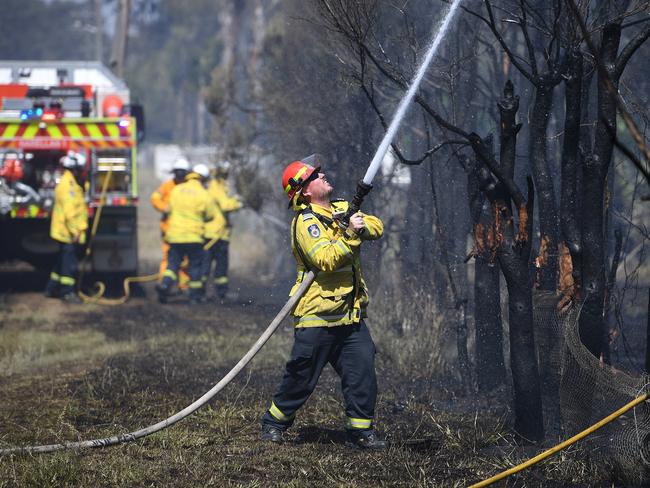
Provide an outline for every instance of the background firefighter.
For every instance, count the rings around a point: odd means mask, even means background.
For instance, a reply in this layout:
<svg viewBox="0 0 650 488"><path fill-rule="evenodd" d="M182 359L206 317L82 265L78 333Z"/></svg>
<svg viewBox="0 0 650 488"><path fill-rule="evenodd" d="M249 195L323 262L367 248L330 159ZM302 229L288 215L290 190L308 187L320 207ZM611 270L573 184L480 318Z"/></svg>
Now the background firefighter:
<svg viewBox="0 0 650 488"><path fill-rule="evenodd" d="M175 186L184 182L186 177L190 170L190 163L184 158L180 158L173 162L171 173L172 171L173 177L163 182L152 194L150 198L150 202L157 211L161 213L160 227L162 243L162 257L159 268L159 273L162 281L163 274L167 267L169 248L170 247L164 238L169 227L169 204L171 192ZM187 263L183 262L179 270L179 288L185 288L190 277L186 273Z"/></svg>
<svg viewBox="0 0 650 488"><path fill-rule="evenodd" d="M59 254L55 265L51 273L45 292L46 296L61 298L68 303L82 303L75 290L78 268L78 255L80 248L86 241L86 231L88 227L88 212L84 198L83 179L86 158L83 154L70 151L60 160L65 170L56 188L50 228L50 236L59 243Z"/></svg>
<svg viewBox="0 0 650 488"><path fill-rule="evenodd" d="M208 192L214 199L217 209L215 216L205 227L206 250L203 274L206 284L210 279L213 261L215 263L213 283L216 295L221 299L225 298L228 288L229 244L231 229L229 214L241 208L242 204L237 198L230 194L227 181L231 163L222 160L215 168L214 176L210 181L207 188Z"/></svg>
<svg viewBox="0 0 650 488"><path fill-rule="evenodd" d="M364 321L368 297L366 286L361 273L360 248L362 241L378 239L383 235L383 224L377 217L357 213L352 216L346 230L337 224L337 217L347 212L347 201L329 201L333 188L318 166L314 167L302 161L296 161L287 166L283 174L282 184L296 213L292 223L292 252L297 264L298 279L291 292L295 291L307 271L314 270L318 272L315 280L296 306L293 312L295 322L294 343L284 376L269 409L262 418L262 439L281 443L283 432L292 425L296 413L313 391L325 364L330 363L340 377L346 407L348 444L356 447L376 449L385 449L386 443L378 438L373 428L373 421L377 391L374 362L375 346ZM315 155L305 160L318 163L319 157Z"/></svg>
<svg viewBox="0 0 650 488"><path fill-rule="evenodd" d="M204 258L203 241L205 222L210 220L214 217L215 211L214 203L203 185L209 177L209 170L205 164L199 164L194 167L192 172L187 175L185 182L178 185L171 191L169 206L169 227L166 233L166 241L170 246L167 267L163 274L163 281L157 288L160 303L165 303L171 290L178 279L178 273L182 260L187 257L189 264L189 294L191 303L198 303L204 300L204 290L202 278L202 269Z"/></svg>

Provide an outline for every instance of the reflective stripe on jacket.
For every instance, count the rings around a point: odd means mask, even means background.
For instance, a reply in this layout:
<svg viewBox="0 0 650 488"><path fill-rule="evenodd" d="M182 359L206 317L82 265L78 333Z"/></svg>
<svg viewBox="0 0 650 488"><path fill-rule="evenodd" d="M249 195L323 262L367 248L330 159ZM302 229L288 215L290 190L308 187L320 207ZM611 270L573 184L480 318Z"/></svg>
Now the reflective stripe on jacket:
<svg viewBox="0 0 650 488"><path fill-rule="evenodd" d="M165 215L169 210L169 203L171 192L176 185L175 179L171 178L160 185L152 194L150 198L151 203L155 209L163 214L163 217L160 222L160 229L162 234L164 235L169 227L168 216L166 218Z"/></svg>
<svg viewBox="0 0 650 488"><path fill-rule="evenodd" d="M169 244L192 243L203 243L204 239L205 222L213 218L215 213L215 205L213 200L197 178L190 175L186 182L176 185L171 192L169 204L169 226L164 238Z"/></svg>
<svg viewBox="0 0 650 488"><path fill-rule="evenodd" d="M361 273L360 247L362 240L372 240L380 238L383 234L383 223L376 217L369 215L363 215L366 228L362 234L358 236L349 231L345 232L335 223L329 223L332 217L332 211L316 204L296 215L292 224L292 252L297 263L297 280L289 295L295 292L308 268L318 270L317 278L297 304L292 314L296 327L337 326L357 323L364 317L368 301L367 287ZM338 211L346 211L348 207L347 202L334 201L331 206ZM318 214L324 219L325 223L319 219ZM306 267L303 259L308 261Z"/></svg>
<svg viewBox="0 0 650 488"><path fill-rule="evenodd" d="M50 230L50 236L57 241L64 243L74 243L77 239L80 244L86 243L86 231L88 227L88 211L84 196L84 190L77 182L73 174L70 170L65 170L60 180L55 189L54 208L53 206Z"/></svg>
<svg viewBox="0 0 650 488"><path fill-rule="evenodd" d="M230 226L228 220L228 213L239 209L243 206L240 201L229 194L226 180L222 178L213 178L210 182L207 189L209 193L215 200L218 210L215 214L214 218L206 224L206 230L205 237L210 240L214 239L229 240L230 236Z"/></svg>

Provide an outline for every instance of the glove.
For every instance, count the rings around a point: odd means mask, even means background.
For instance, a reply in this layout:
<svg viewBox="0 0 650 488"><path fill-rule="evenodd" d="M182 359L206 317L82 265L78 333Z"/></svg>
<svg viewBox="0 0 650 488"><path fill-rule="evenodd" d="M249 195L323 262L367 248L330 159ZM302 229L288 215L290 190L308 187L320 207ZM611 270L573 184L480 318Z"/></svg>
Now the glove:
<svg viewBox="0 0 650 488"><path fill-rule="evenodd" d="M350 217L349 226L355 234L359 235L362 234L365 229L365 224L362 213L358 212Z"/></svg>

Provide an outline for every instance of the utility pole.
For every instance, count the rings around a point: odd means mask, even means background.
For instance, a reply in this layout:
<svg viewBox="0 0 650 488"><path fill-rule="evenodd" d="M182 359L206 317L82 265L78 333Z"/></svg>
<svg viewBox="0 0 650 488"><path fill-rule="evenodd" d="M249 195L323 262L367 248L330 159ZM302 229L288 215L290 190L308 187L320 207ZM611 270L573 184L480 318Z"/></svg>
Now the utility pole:
<svg viewBox="0 0 650 488"><path fill-rule="evenodd" d="M94 5L94 12L96 29L95 36L95 59L101 63L103 56L103 18L101 6L102 6L102 0L92 0Z"/></svg>
<svg viewBox="0 0 650 488"><path fill-rule="evenodd" d="M113 42L112 46L111 57L109 64L114 73L120 78L124 78L124 67L126 55L130 7L130 0L119 0L118 10L116 17Z"/></svg>

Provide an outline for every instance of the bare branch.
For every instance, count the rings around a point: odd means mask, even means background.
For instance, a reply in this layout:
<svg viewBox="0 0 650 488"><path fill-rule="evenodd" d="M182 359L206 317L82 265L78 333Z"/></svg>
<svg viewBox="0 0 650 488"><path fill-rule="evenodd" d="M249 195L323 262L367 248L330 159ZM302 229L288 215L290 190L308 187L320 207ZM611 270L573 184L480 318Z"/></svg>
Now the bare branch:
<svg viewBox="0 0 650 488"><path fill-rule="evenodd" d="M524 5L524 0L520 0L520 5L522 16L519 20L519 25L523 33L527 48L529 57L529 63L531 67L533 76L536 77L538 76L536 56L535 57L535 52L527 27L527 22L526 9Z"/></svg>
<svg viewBox="0 0 650 488"><path fill-rule="evenodd" d="M645 167L650 163L650 151L639 129L627 110L611 78L607 67L603 63L588 31L585 23L576 5L575 0L566 0L569 6L580 27L586 43L593 56L599 74L602 78L608 90L613 97L627 127L645 159L645 165L636 164L636 158L630 160L641 170L648 184L650 184L650 175ZM614 128L608 126L607 128L610 133L615 133ZM616 137L613 142L616 144ZM623 150L624 154L629 155Z"/></svg>
<svg viewBox="0 0 650 488"><path fill-rule="evenodd" d="M615 75L618 79L621 76L630 59L641 45L650 37L650 23L632 39L628 43L622 50L620 53L616 64Z"/></svg>
<svg viewBox="0 0 650 488"><path fill-rule="evenodd" d="M513 64L523 76L527 78L531 83L536 84L537 80L532 74L527 71L519 61L517 56L512 52L501 34L496 27L491 4L489 0L484 0L488 14L489 21L480 17L478 18L485 20L488 26L510 59Z"/></svg>

